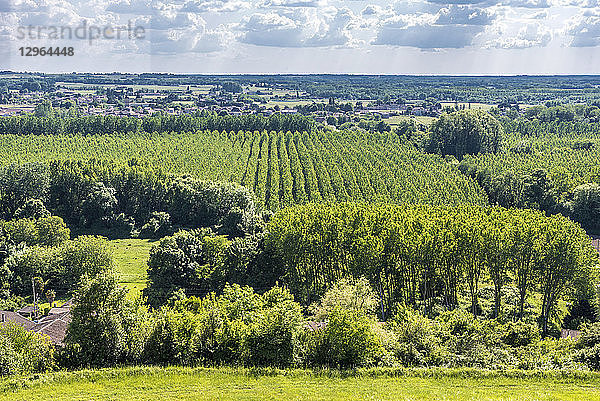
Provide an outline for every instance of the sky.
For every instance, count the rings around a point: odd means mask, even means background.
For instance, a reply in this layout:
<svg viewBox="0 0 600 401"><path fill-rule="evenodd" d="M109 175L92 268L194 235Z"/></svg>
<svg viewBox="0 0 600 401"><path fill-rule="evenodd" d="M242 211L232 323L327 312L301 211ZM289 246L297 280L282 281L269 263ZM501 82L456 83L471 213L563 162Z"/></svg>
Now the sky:
<svg viewBox="0 0 600 401"><path fill-rule="evenodd" d="M160 72L222 74L247 73L313 73L495 75L532 74L600 74L600 0L408 0L390 1L368 0L180 0L167 2L155 0L0 0L0 70L55 72ZM27 47L73 48L73 56L24 56Z"/></svg>

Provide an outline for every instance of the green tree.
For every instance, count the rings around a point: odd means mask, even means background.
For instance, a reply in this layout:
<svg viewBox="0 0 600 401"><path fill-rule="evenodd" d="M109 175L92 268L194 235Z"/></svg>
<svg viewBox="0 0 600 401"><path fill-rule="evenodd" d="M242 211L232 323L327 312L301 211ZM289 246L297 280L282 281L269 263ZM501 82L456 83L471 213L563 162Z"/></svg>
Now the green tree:
<svg viewBox="0 0 600 401"><path fill-rule="evenodd" d="M500 123L491 114L481 111L466 110L448 114L444 114L435 122L431 125L430 132L430 142L428 146L428 151L445 155L453 155L460 159L467 154L494 152L498 151L502 142L503 129Z"/></svg>
<svg viewBox="0 0 600 401"><path fill-rule="evenodd" d="M92 366L96 367L111 366L124 362L133 363L140 361L147 337L149 333L148 317L146 311L140 303L127 300L127 290L119 286L118 281L112 272L102 272L94 277L84 276L79 287L75 293L72 311L72 321L69 326L65 340L65 353L70 364L74 366Z"/></svg>

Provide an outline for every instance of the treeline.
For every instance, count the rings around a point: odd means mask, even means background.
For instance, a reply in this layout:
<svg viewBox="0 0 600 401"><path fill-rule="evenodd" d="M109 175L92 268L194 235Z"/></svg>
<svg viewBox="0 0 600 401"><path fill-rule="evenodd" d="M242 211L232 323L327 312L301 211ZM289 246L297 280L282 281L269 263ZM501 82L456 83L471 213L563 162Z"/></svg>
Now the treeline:
<svg viewBox="0 0 600 401"><path fill-rule="evenodd" d="M475 181L464 175L438 155L428 155L411 148L394 133L374 134L350 130L331 132L226 132L208 131L180 134L150 134L75 136L26 136L4 135L0 139L0 174L17 175L24 163L37 162L50 165L51 174L71 176L87 176L117 190L117 198L123 185L139 186L138 181L165 182L170 175L188 175L202 180L235 182L255 193L257 206L273 211L290 205L312 201L381 201L398 203L457 204L463 203L486 204L487 198ZM60 193L70 193L66 187ZM138 217L126 212L138 222ZM69 205L66 210L70 213L73 208ZM136 190L123 188L122 192ZM11 182L18 178L6 178Z"/></svg>
<svg viewBox="0 0 600 401"><path fill-rule="evenodd" d="M0 134L28 135L51 135L64 134L97 135L119 133L134 133L143 132L147 133L164 132L182 133L186 132L211 131L285 131L297 132L312 131L315 127L315 122L310 118L298 115L289 115L275 114L269 117L261 115L222 115L212 112L204 111L199 113L180 115L170 115L158 114L153 116L140 118L136 117L100 116L61 117L52 115L39 117L32 114L0 118Z"/></svg>
<svg viewBox="0 0 600 401"><path fill-rule="evenodd" d="M307 305L316 302L332 284L343 278L365 276L379 296L378 314L382 320L392 316L398 305L407 305L429 314L458 308L466 304L474 316L525 318L531 297L540 297L539 310L533 312L545 334L550 331L559 301L564 300L594 304L597 275L598 255L584 231L575 223L561 216L547 217L539 211L468 206L448 207L345 203L341 204L309 204L281 210L271 218L263 241L249 237L230 242L209 232L181 232L160 242L151 252L149 263L149 283L145 293L154 307L180 295L203 295L230 282L251 285L262 291L277 282L285 283L300 303ZM483 287L489 288L491 304L484 307L481 301ZM507 303L505 292L514 288L514 298Z"/></svg>
<svg viewBox="0 0 600 401"><path fill-rule="evenodd" d="M542 330L547 333L549 321L560 299L567 297L593 299L598 255L584 231L575 223L561 216L546 217L538 211L462 206L451 208L441 207L345 204L331 205L308 205L285 210L275 215L269 224L269 242L284 262L287 283L300 300L309 303L317 299L332 282L344 277L366 276L380 295L383 318L391 313L395 305L402 304L420 307L428 314L437 303L451 310L459 305L459 293L467 293L471 311L475 316L482 313L478 300L480 287L485 282L493 285L494 301L491 317L502 314L502 291L504 286L514 285L519 293L516 315L522 317L527 296L534 291L541 295L542 303L539 313Z"/></svg>
<svg viewBox="0 0 600 401"><path fill-rule="evenodd" d="M70 240L70 231L60 217L48 216L37 218L26 218L0 222L0 309L13 309L23 306L25 299L33 300L31 292L35 289L39 300L57 296L63 297L71 294L78 285L82 276L87 275L93 276L101 271L112 268L112 254L105 239L93 236L80 236Z"/></svg>
<svg viewBox="0 0 600 401"><path fill-rule="evenodd" d="M186 176L176 176L165 174L158 170L140 165L133 161L128 165L123 165L95 160L85 162L67 161L51 161L48 165L39 163L28 163L20 165L10 165L0 169L0 218L11 221L14 217L35 218L49 213L63 217L69 226L84 230L95 230L104 235L128 236L141 229L143 236L154 237L175 231L179 227L211 227L220 233L232 236L238 236L259 229L261 217L256 208L253 194L245 188L235 184L202 181Z"/></svg>
<svg viewBox="0 0 600 401"><path fill-rule="evenodd" d="M394 316L384 323L377 322L374 312L378 304L377 294L364 278L338 281L306 315L287 289L277 286L259 295L249 287L228 284L219 296L213 292L202 298L192 297L178 299L159 309L148 310L137 300L130 300L110 272L106 270L93 277L84 277L74 299L73 320L69 326L64 346L54 352L41 335L31 334L30 341L19 341L25 333L24 329L9 325L10 331L0 329L0 339L6 347L0 348L0 368L4 374L44 371L57 367L70 368L149 364L156 365L212 366L216 365L321 368L391 367L406 366L429 367L470 367L488 369L598 369L600 360L598 355L600 324L585 325L580 341L542 339L535 324L498 319L478 319L463 310L446 311L431 319L409 308L399 307ZM16 355L21 362L30 356L30 364L18 370L6 357Z"/></svg>

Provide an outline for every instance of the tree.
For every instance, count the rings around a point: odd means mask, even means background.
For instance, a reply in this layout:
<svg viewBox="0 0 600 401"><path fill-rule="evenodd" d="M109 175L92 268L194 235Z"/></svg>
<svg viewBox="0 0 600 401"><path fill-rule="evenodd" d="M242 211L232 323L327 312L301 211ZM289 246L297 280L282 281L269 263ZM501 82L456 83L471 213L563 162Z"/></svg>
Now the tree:
<svg viewBox="0 0 600 401"><path fill-rule="evenodd" d="M46 99L43 100L43 101L36 105L35 109L34 110L34 115L37 117L51 117L53 114L53 109L50 100ZM38 85L39 87L39 82Z"/></svg>
<svg viewBox="0 0 600 401"><path fill-rule="evenodd" d="M453 155L460 159L466 154L470 154L492 152L497 152L501 145L503 130L499 122L491 114L478 110L474 111L468 110L448 114L444 114L435 122L431 125L430 134L430 140L427 150L433 153L439 153L443 155Z"/></svg>
<svg viewBox="0 0 600 401"><path fill-rule="evenodd" d="M189 231L180 231L169 237L164 238L151 249L148 265L148 285L144 290L144 295L152 307L157 307L163 304L174 295L181 291L189 295L206 295L212 288L213 273L219 270L224 258L224 253L228 243L226 238L214 235L209 228Z"/></svg>
<svg viewBox="0 0 600 401"><path fill-rule="evenodd" d="M93 277L85 275L73 298L74 304L71 312L72 320L68 328L65 340L66 353L69 363L73 366L92 366L97 367L112 366L125 361L131 363L140 360L149 333L148 318L146 311L140 303L127 300L127 290L118 285L118 281L112 272L103 272Z"/></svg>
<svg viewBox="0 0 600 401"><path fill-rule="evenodd" d="M311 309L315 319L320 320L326 319L336 306L346 310L357 311L373 317L376 315L379 304L379 300L368 281L365 277L361 277L355 280L346 278L339 281L332 286L324 295L319 302L313 305Z"/></svg>
<svg viewBox="0 0 600 401"><path fill-rule="evenodd" d="M54 301L56 297L56 295L55 291L51 289L47 289L46 292L46 298L51 308L53 307Z"/></svg>
<svg viewBox="0 0 600 401"><path fill-rule="evenodd" d="M99 222L107 222L114 216L117 205L117 200L115 196L116 192L114 188L108 187L102 182L98 182L92 186L87 197L82 204L83 217L88 225Z"/></svg>
<svg viewBox="0 0 600 401"><path fill-rule="evenodd" d="M37 219L50 216L50 212L46 208L42 200L38 199L28 199L23 206L17 209L15 213L15 217L19 219L28 218L33 219Z"/></svg>
<svg viewBox="0 0 600 401"><path fill-rule="evenodd" d="M600 185L593 183L587 183L579 186L574 189L573 192L572 200L567 203L567 207L570 211L572 218L583 226L594 231L600 230Z"/></svg>
<svg viewBox="0 0 600 401"><path fill-rule="evenodd" d="M0 169L0 208L5 218L13 218L15 213L19 208L24 207L27 201L31 199L45 199L48 193L50 182L48 169L45 165L38 163L27 163L19 165L9 165Z"/></svg>

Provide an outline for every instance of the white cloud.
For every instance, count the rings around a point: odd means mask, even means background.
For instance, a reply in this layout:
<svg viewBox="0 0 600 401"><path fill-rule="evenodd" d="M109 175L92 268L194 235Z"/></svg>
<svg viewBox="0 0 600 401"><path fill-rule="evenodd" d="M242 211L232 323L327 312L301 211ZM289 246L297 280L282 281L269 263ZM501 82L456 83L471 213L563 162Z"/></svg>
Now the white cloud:
<svg viewBox="0 0 600 401"><path fill-rule="evenodd" d="M289 12L256 13L247 18L239 25L239 29L242 33L240 37L240 42L261 46L286 47L316 47L349 45L353 42L348 30L355 17L349 9L335 9L317 13L315 10L305 9L300 9Z"/></svg>
<svg viewBox="0 0 600 401"><path fill-rule="evenodd" d="M451 5L441 9L435 14L398 15L383 22L380 26L373 44L378 45L403 46L424 49L461 48L471 45L476 36L485 30L486 26L492 23L495 17L493 13L484 9L462 5Z"/></svg>
<svg viewBox="0 0 600 401"><path fill-rule="evenodd" d="M486 47L493 47L505 49L522 49L536 47L545 47L551 42L553 35L552 30L543 24L536 21L537 22L531 22L521 26L516 34L512 35L506 32L496 39L488 43Z"/></svg>
<svg viewBox="0 0 600 401"><path fill-rule="evenodd" d="M188 12L207 13L205 12L218 13L227 13L236 12L247 9L251 7L250 3L246 1L234 0L193 0L186 2L181 11Z"/></svg>
<svg viewBox="0 0 600 401"><path fill-rule="evenodd" d="M327 5L327 0L265 0L259 4L260 8L287 7L291 8L300 7L323 7Z"/></svg>
<svg viewBox="0 0 600 401"><path fill-rule="evenodd" d="M570 36L571 38L569 45L573 47L591 47L600 45L600 15L584 12L567 21L566 28L566 34Z"/></svg>

